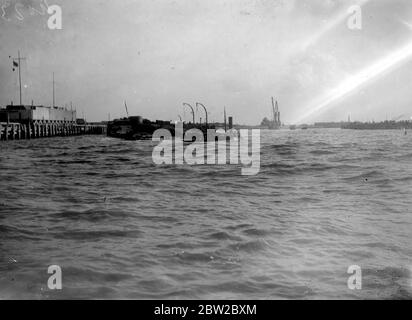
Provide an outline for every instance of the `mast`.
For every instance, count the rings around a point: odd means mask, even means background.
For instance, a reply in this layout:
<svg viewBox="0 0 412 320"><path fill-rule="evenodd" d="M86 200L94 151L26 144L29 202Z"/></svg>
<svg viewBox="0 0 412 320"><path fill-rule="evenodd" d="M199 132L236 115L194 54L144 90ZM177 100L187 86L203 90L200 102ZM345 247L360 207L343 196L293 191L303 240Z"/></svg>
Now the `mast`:
<svg viewBox="0 0 412 320"><path fill-rule="evenodd" d="M126 111L127 117L129 117L128 109L127 106L126 101L124 102Z"/></svg>
<svg viewBox="0 0 412 320"><path fill-rule="evenodd" d="M272 117L273 115L272 120L274 124L276 121L276 115L275 108L274 99L275 98L271 97L272 107Z"/></svg>
<svg viewBox="0 0 412 320"><path fill-rule="evenodd" d="M276 99L275 109L276 115L275 119L276 117L276 122L279 127L280 125L280 114L278 106L278 102Z"/></svg>
<svg viewBox="0 0 412 320"><path fill-rule="evenodd" d="M19 76L18 74L19 80L19 97L20 105L22 105L22 87L21 70L21 61L27 59L20 56L20 51L18 51L18 56L17 58L13 58L13 70L14 72L14 67L16 67L18 68ZM16 61L17 59L17 63Z"/></svg>
<svg viewBox="0 0 412 320"><path fill-rule="evenodd" d="M55 106L55 75L53 71L53 87L52 85L53 91L53 109Z"/></svg>
<svg viewBox="0 0 412 320"><path fill-rule="evenodd" d="M224 106L224 123L225 133L227 130L227 123L226 114L226 110Z"/></svg>
<svg viewBox="0 0 412 320"><path fill-rule="evenodd" d="M20 55L20 51L18 51L18 55L19 71L19 79L20 95L20 107L22 104L22 89L21 72L21 66L20 59L21 61Z"/></svg>

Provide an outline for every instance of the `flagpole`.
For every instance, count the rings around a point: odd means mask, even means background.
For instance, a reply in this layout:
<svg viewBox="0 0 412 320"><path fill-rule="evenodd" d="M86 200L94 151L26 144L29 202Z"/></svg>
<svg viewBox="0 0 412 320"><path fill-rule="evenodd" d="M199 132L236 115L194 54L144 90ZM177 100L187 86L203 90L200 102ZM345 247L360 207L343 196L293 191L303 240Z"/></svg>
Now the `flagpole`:
<svg viewBox="0 0 412 320"><path fill-rule="evenodd" d="M19 67L18 65L19 71L19 79L20 95L20 107L22 104L22 90L21 73L21 64L20 51L18 51L18 59Z"/></svg>
<svg viewBox="0 0 412 320"><path fill-rule="evenodd" d="M54 71L53 74L53 109L55 106L55 84Z"/></svg>
<svg viewBox="0 0 412 320"><path fill-rule="evenodd" d="M227 125L226 114L226 110L224 106L224 121L225 133L227 130Z"/></svg>

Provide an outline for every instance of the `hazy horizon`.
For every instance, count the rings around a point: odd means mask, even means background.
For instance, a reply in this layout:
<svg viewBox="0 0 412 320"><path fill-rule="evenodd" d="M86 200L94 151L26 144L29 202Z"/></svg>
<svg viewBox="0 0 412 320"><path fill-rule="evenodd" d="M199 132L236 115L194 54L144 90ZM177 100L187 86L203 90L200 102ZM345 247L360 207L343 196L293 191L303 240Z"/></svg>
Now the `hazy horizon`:
<svg viewBox="0 0 412 320"><path fill-rule="evenodd" d="M190 121L190 113L181 106L183 102L191 103L202 102L209 109L211 121L222 121L224 106L236 123L257 124L265 117L271 117L271 96L278 100L281 113L281 120L285 123L346 120L350 113L352 120L381 120L412 116L411 104L412 96L409 84L412 80L412 7L407 0L334 1L316 0L299 1L251 0L208 1L192 0L125 0L117 3L99 0L79 1L48 0L48 5L59 4L63 11L63 30L51 30L47 28L48 15L39 13L44 0L0 0L0 80L0 106L18 102L18 83L17 70L13 72L10 56L15 57L19 49L26 60L22 63L23 86L23 102L45 105L52 105L52 72L56 78L56 105L69 107L71 100L79 115L84 112L88 120L94 121L111 119L125 116L124 99L128 102L129 114L152 119L175 120L180 115ZM347 26L347 8L358 3L362 4L363 30L350 30ZM15 12L16 3L21 14ZM205 117L200 109L198 116Z"/></svg>

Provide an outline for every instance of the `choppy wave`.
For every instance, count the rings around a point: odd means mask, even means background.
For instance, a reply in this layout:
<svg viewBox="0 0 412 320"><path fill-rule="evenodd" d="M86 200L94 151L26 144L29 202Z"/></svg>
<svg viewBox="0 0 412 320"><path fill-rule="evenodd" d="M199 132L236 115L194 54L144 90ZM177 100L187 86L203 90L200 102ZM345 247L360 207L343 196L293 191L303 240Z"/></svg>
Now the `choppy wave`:
<svg viewBox="0 0 412 320"><path fill-rule="evenodd" d="M339 130L262 131L261 170L257 176L241 176L239 166L196 166L154 165L151 158L153 144L149 141L125 141L96 136L1 142L0 150L0 298L160 298L248 299L289 298L307 299L334 298L410 299L412 254L411 223L412 138L395 131L362 132ZM47 267L53 264L61 265L64 276L63 290L55 293L47 289ZM363 272L363 288L359 291L350 291L347 286L349 265L360 265Z"/></svg>

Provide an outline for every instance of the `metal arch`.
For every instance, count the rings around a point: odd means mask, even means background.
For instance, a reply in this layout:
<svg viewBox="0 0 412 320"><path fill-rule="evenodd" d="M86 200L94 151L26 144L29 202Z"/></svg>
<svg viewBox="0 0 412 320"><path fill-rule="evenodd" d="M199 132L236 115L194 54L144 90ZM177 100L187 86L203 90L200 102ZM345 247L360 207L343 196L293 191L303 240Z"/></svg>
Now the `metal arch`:
<svg viewBox="0 0 412 320"><path fill-rule="evenodd" d="M194 109L191 105L187 103L183 103L183 106L187 106L190 107L192 113L193 119L193 124L195 124L195 113Z"/></svg>
<svg viewBox="0 0 412 320"><path fill-rule="evenodd" d="M208 112L205 106L201 103L197 102L196 105L197 107L198 105L202 106L205 111L206 117L206 128L208 125Z"/></svg>

